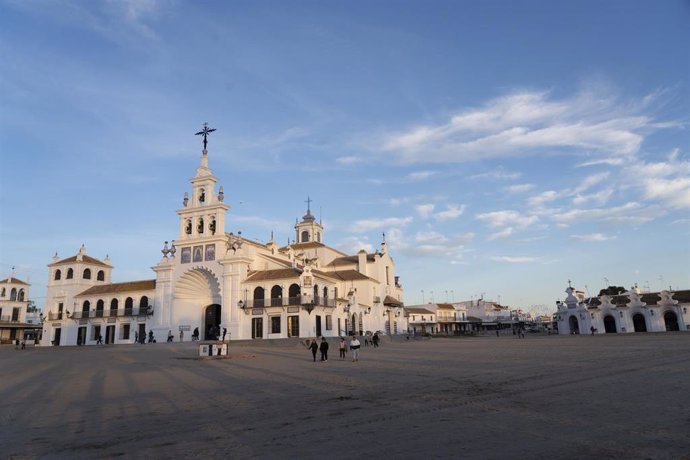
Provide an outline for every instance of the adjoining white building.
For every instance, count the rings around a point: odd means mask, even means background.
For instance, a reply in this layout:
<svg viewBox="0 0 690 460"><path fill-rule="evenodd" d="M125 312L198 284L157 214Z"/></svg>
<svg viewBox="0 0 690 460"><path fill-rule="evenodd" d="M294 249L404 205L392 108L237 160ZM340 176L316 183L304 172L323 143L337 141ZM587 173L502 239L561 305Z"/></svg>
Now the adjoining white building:
<svg viewBox="0 0 690 460"><path fill-rule="evenodd" d="M40 329L40 325L33 323L33 316L27 312L31 302L29 299L29 292L30 284L15 277L13 272L10 277L6 279L0 280L0 343L10 343L18 339L23 340L25 337L25 333L33 332L36 328Z"/></svg>
<svg viewBox="0 0 690 460"><path fill-rule="evenodd" d="M103 343L133 343L152 333L157 342L165 341L171 333L175 341L190 341L196 329L201 340L224 339L228 340L326 336L333 337L368 331L384 331L388 334L404 333L403 290L384 237L379 250L371 254L363 250L354 255L348 255L326 245L324 228L311 213L310 208L296 225L294 242L282 247L272 240L265 244L225 231L225 218L230 206L224 203L224 192L208 165L208 152L204 149L195 175L191 180L191 194L185 192L182 207L176 211L180 219L176 239L162 248L163 258L153 268L155 279L111 283L113 267L107 257L101 260L88 256L83 246L75 256L62 259L55 256L49 267L49 280L45 308L47 312L42 345L91 345L102 339Z"/></svg>
<svg viewBox="0 0 690 460"><path fill-rule="evenodd" d="M593 328L597 333L663 332L670 331L690 331L690 290L652 292L654 293L642 293L636 288L622 294L614 296L603 295L597 298L586 299L570 286L565 291L568 295L564 302L557 302L557 310L553 317L557 324L559 334L590 334Z"/></svg>

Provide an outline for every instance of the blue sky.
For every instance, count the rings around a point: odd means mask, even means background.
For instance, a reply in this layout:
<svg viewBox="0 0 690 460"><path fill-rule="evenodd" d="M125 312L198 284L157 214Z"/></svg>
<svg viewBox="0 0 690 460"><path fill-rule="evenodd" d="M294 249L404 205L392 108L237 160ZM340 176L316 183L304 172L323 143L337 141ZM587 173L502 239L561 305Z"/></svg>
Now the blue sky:
<svg viewBox="0 0 690 460"><path fill-rule="evenodd" d="M517 308L550 311L568 283L595 294L607 284L659 288L690 288L690 168L689 143L690 3L682 1L509 1L195 2L152 0L128 1L0 0L0 270L4 278L15 265L17 276L32 283L32 295L41 306L51 255L70 256L84 243L90 256L112 258L115 281L152 278L163 241L177 237L177 210L199 160L200 138L193 135L205 121L217 129L209 141L210 164L223 187L230 210L225 228L265 242L273 231L279 244L293 237L294 218L304 215L306 196L313 198L312 210L324 220L326 243L349 252L377 248L385 231L404 288L406 304L487 297Z"/></svg>

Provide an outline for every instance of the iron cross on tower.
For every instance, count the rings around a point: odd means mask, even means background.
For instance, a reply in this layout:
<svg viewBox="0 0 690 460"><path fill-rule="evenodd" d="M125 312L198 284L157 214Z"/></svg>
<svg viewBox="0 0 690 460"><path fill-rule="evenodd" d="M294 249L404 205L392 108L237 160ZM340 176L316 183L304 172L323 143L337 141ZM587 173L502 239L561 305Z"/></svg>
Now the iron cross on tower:
<svg viewBox="0 0 690 460"><path fill-rule="evenodd" d="M203 148L205 152L207 148L207 139L208 135L216 130L215 128L209 128L207 123L204 123L203 128L203 129L195 134L196 135L202 135L203 137Z"/></svg>
<svg viewBox="0 0 690 460"><path fill-rule="evenodd" d="M308 195L307 201L306 199L305 202L306 203L308 204L308 211L310 211L310 204L313 200L312 201Z"/></svg>

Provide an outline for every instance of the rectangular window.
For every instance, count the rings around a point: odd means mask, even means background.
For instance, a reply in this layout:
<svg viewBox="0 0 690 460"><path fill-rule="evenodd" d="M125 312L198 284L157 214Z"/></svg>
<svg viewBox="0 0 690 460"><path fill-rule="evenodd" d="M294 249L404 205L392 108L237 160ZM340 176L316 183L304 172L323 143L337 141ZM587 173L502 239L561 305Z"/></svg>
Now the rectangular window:
<svg viewBox="0 0 690 460"><path fill-rule="evenodd" d="M288 316L288 337L299 337L299 316Z"/></svg>
<svg viewBox="0 0 690 460"><path fill-rule="evenodd" d="M325 328L327 331L331 331L332 329L332 315L326 315L326 324Z"/></svg>
<svg viewBox="0 0 690 460"><path fill-rule="evenodd" d="M20 309L15 307L14 309L13 307L12 317L12 321L19 321L19 315Z"/></svg>
<svg viewBox="0 0 690 460"><path fill-rule="evenodd" d="M271 333L273 334L277 334L281 333L281 317L279 316L272 316L271 319Z"/></svg>
<svg viewBox="0 0 690 460"><path fill-rule="evenodd" d="M210 244L205 246L205 260L207 261L211 261L215 260L215 246L214 244Z"/></svg>
<svg viewBox="0 0 690 460"><path fill-rule="evenodd" d="M191 261L191 247L181 248L181 263L190 263Z"/></svg>

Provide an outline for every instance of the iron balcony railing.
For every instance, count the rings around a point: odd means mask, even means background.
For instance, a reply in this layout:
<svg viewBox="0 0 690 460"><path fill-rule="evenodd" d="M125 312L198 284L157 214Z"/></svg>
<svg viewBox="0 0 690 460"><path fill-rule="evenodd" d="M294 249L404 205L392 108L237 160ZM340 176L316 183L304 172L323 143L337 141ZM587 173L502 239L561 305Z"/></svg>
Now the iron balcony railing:
<svg viewBox="0 0 690 460"><path fill-rule="evenodd" d="M106 318L122 317L145 316L152 313L151 306L147 306L136 309L132 308L103 310L79 311L73 313L70 319ZM49 313L49 320L62 319L62 316L56 317L62 313Z"/></svg>
<svg viewBox="0 0 690 460"><path fill-rule="evenodd" d="M315 297L298 296L296 297L261 299L252 299L248 300L244 303L245 307L243 308L258 308L273 307L296 306L300 306L306 303L312 304L316 306L329 307L336 307L336 300L317 296Z"/></svg>

